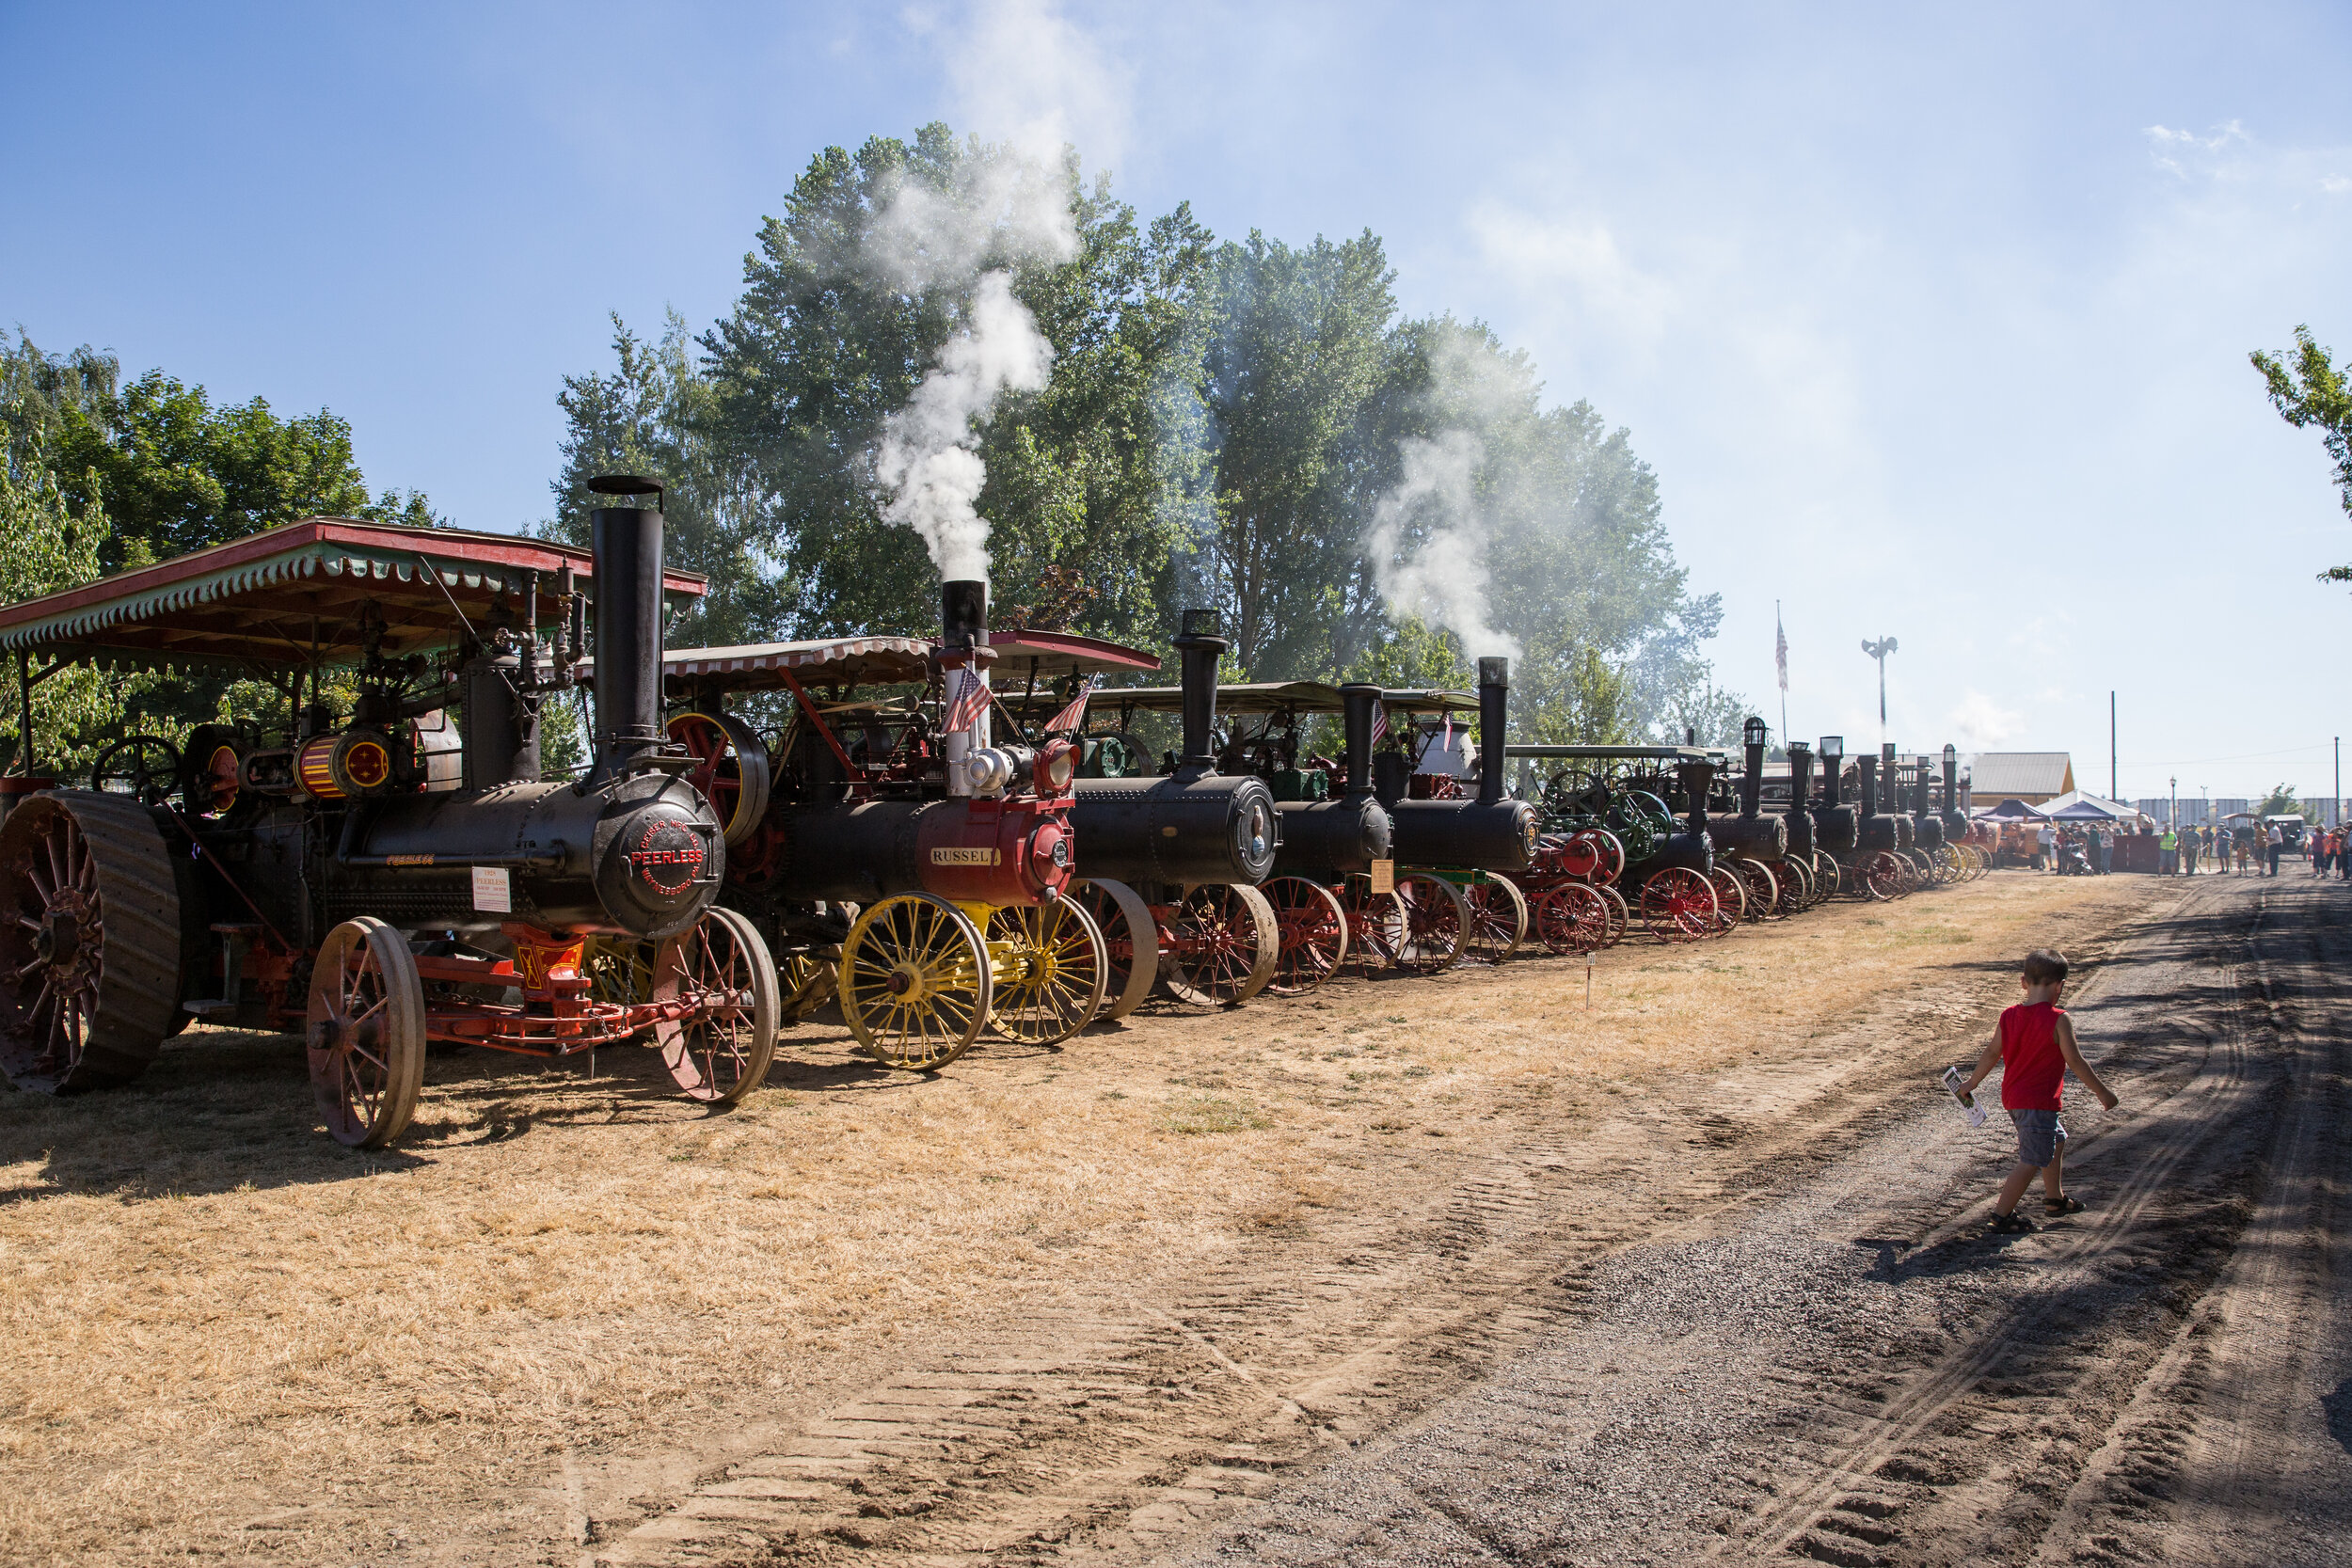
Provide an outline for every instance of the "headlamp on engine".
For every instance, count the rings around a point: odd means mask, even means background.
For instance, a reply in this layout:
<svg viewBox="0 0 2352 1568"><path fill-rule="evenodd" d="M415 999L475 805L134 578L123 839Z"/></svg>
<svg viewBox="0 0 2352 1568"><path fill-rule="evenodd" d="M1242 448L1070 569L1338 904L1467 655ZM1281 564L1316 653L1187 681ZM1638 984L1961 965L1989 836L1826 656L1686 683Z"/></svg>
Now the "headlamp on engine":
<svg viewBox="0 0 2352 1568"><path fill-rule="evenodd" d="M1041 794L1057 797L1067 793L1074 776L1078 759L1078 747L1069 740L1057 740L1049 743L1040 753L1035 769L1035 778Z"/></svg>

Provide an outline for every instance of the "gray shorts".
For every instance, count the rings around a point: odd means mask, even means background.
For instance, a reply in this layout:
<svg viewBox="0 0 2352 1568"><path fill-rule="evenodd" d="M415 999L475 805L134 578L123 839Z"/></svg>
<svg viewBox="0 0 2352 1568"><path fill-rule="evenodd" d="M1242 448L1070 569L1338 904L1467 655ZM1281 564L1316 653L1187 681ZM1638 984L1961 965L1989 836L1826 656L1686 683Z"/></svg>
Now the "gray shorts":
<svg viewBox="0 0 2352 1568"><path fill-rule="evenodd" d="M2058 1148L2068 1136L2058 1112L2049 1110L2013 1109L2009 1112L2018 1132L2018 1163L2040 1168L2049 1165L2057 1156Z"/></svg>

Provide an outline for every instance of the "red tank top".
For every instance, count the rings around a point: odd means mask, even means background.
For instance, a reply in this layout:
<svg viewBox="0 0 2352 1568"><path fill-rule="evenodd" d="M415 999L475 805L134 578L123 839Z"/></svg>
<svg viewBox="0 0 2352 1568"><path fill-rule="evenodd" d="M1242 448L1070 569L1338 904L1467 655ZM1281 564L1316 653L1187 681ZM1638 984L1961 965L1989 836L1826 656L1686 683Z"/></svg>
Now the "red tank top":
<svg viewBox="0 0 2352 1568"><path fill-rule="evenodd" d="M2066 1065L2056 1036L2056 1023L2063 1011L2053 1004L2011 1006L2000 1017L2003 1071L2002 1105L2006 1109L2058 1110Z"/></svg>

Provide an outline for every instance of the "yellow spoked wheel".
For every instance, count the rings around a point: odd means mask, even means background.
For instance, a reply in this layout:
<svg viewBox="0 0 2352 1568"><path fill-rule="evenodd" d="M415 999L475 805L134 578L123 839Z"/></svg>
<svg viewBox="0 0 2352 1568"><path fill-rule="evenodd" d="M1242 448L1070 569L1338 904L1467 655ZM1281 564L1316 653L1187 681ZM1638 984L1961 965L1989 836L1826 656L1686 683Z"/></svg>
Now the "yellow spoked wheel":
<svg viewBox="0 0 2352 1568"><path fill-rule="evenodd" d="M1104 1005L1109 972L1108 954L1102 933L1088 911L1074 900L1064 898L1033 907L1001 907L988 915L987 938L994 988L987 1025L1003 1037L1038 1046L1068 1039L1095 1017Z"/></svg>
<svg viewBox="0 0 2352 1568"><path fill-rule="evenodd" d="M592 936L584 942L580 972L590 980L593 1000L628 1006L647 1002L652 994L655 948L651 943L603 936Z"/></svg>
<svg viewBox="0 0 2352 1568"><path fill-rule="evenodd" d="M989 1020L993 1002L992 968L981 931L961 909L935 895L918 893L890 896L865 910L844 943L837 990L844 1017L862 1048L885 1065L920 1071L945 1066L968 1050Z"/></svg>
<svg viewBox="0 0 2352 1568"><path fill-rule="evenodd" d="M787 954L776 961L784 1016L795 1022L808 1016L834 996L838 974L835 963L806 952Z"/></svg>

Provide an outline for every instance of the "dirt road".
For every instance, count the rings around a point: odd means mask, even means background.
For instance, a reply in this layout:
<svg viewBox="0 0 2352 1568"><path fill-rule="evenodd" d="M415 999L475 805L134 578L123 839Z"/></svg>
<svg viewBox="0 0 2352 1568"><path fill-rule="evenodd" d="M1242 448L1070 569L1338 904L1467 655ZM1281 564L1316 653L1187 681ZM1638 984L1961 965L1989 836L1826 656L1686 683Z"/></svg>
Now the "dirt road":
<svg viewBox="0 0 2352 1568"><path fill-rule="evenodd" d="M397 1158L357 1162L321 1144L278 1043L190 1032L136 1092L65 1102L0 1096L0 1328L23 1353L0 1364L0 1461L43 1483L0 1491L0 1560L392 1564L1582 1561L2324 1559L2343 1519L2352 1413L2337 1233L2346 1176L2340 887L2007 875L1884 906L1842 905L1696 948L1606 954L1586 1009L1582 967L1544 960L1416 982L1343 983L1307 1004L1144 1019L1047 1054L992 1049L930 1083L872 1071L821 1027L796 1034L776 1085L732 1117L705 1117L625 1057L590 1081L437 1059L416 1136ZM1928 1085L2015 995L2015 955L2037 941L2064 946L2086 981L2071 1003L2125 1111L2076 1118L2071 1175L2090 1212L2007 1243L1983 1237L1984 1201L2010 1147L1995 1129L1970 1134Z"/></svg>
<svg viewBox="0 0 2352 1568"><path fill-rule="evenodd" d="M1958 1056L2011 983L2003 958L1967 1001L1903 996L1855 1020L1878 1043L1857 1063L1784 1061L1661 1094L1620 1114L1649 1137L1531 1138L1462 1172L1443 1197L1287 1259L1278 1244L1167 1299L1081 1291L1042 1301L798 1429L586 1559L614 1564L778 1555L787 1560L1169 1559L1197 1562L1672 1562L1804 1558L1837 1563L2083 1560L2338 1562L2352 1528L2352 1402L2338 1207L2348 1177L2340 971L2344 891L2295 880L2203 883L2090 948L2073 1011L2125 1101L2117 1115L2074 1115L2074 1184L2091 1208L2030 1238L1988 1238L1986 1196L2010 1154L2004 1123L1973 1133L1921 1087L1931 1066Z"/></svg>

